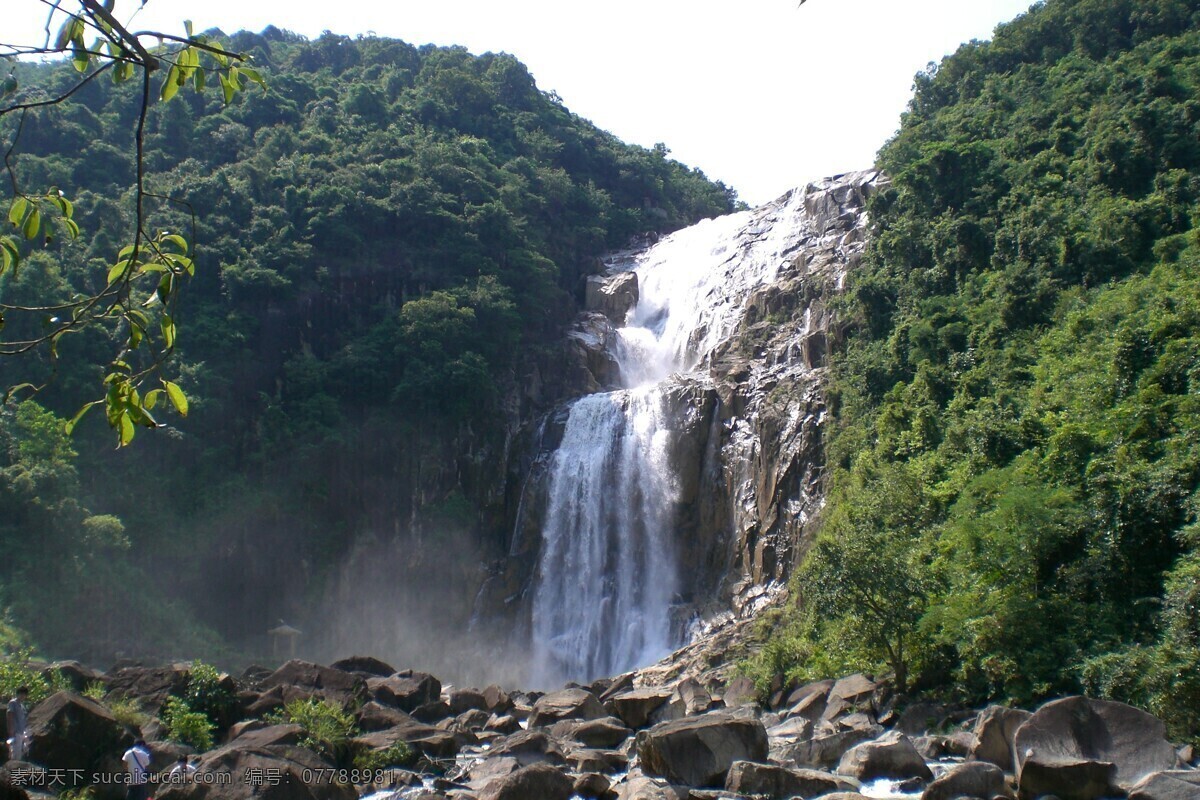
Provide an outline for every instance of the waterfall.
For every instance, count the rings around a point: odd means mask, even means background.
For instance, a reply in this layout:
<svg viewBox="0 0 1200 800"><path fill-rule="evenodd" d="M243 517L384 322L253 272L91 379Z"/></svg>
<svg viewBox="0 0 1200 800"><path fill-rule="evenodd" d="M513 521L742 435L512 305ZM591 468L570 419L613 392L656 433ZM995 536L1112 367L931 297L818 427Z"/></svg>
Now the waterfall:
<svg viewBox="0 0 1200 800"><path fill-rule="evenodd" d="M746 297L756 287L771 281L801 240L804 192L794 192L765 207L702 222L669 236L633 258L641 297L618 333L613 351L626 389L584 396L570 407L562 439L549 464L548 503L542 529L542 546L534 590L532 618L534 685L553 686L567 680L586 681L649 664L668 654L679 642L674 640L669 612L680 581L672 527L679 492L670 455L681 412L670 402L669 391L683 380L705 380L709 355L739 324Z"/></svg>

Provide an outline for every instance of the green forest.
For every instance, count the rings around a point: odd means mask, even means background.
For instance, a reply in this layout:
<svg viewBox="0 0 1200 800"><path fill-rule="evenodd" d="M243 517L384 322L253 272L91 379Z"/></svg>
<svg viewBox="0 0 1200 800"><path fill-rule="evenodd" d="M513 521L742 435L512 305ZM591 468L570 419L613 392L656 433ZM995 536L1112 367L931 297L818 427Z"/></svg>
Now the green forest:
<svg viewBox="0 0 1200 800"><path fill-rule="evenodd" d="M145 132L148 205L157 225L187 236L197 268L179 302L177 346L164 374L189 395L187 419L162 411L164 426L117 453L101 412L83 418L70 438L62 423L104 392L101 380L120 332L98 325L61 339L56 360L45 349L0 363L5 388L23 381L46 386L35 397L0 410L0 600L11 645L108 663L117 654L154 658L254 655L266 629L316 598L337 559L358 537L425 541L431 553L450 545L435 536L454 527L484 542L499 535L509 428L521 412L559 401L551 386L538 395L520 391L577 310L585 276L599 269L598 257L638 236L669 231L735 208L734 191L669 158L667 148L629 146L572 113L511 55L328 34L312 41L272 27L259 34L211 35L229 50L249 56L268 88L249 87L226 106L219 91L185 91L150 108ZM0 277L0 300L13 305L48 305L99 287L132 226L138 81L115 84L105 76L84 84L68 101L1 121L16 177L25 192L67 191L81 235L26 252L21 270ZM7 68L37 96L58 96L81 82L72 65L13 62ZM10 340L36 336L44 319L11 314L3 335Z"/></svg>
<svg viewBox="0 0 1200 800"><path fill-rule="evenodd" d="M843 332L832 358L831 404L837 419L828 444L830 494L821 531L793 585L798 610L782 615L753 671L760 676L827 677L855 667L891 671L914 689L961 701L1005 700L1025 704L1079 690L1151 708L1182 737L1200 737L1200 188L1200 10L1185 0L1050 0L997 30L993 42L972 42L921 74L899 131L880 151L878 164L892 179L870 206L873 231L867 261L841 299Z"/></svg>

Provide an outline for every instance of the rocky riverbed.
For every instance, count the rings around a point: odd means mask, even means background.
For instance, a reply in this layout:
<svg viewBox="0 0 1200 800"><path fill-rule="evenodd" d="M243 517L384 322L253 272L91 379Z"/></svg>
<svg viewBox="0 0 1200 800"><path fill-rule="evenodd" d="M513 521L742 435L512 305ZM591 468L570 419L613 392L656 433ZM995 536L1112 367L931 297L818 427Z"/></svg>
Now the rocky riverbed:
<svg viewBox="0 0 1200 800"><path fill-rule="evenodd" d="M1131 706L1081 697L1062 698L1029 711L995 706L972 710L898 699L887 682L859 674L776 690L769 702L760 703L747 679L681 669L669 680L659 668L544 693L453 687L424 672L398 671L375 658L355 657L326 666L294 659L273 671L253 666L240 676L223 675L207 688L210 700L218 696L213 748L194 754L195 775L183 784L166 781L167 769L194 749L173 740L161 716L171 697L194 696L193 665L123 666L101 674L72 661L48 666L63 689L34 705L28 718L32 738L28 762L9 761L0 773L0 798L20 800L86 788L98 798L123 797L121 753L139 737L150 742L156 779L151 793L158 800L349 800L373 794L379 800L541 800L716 800L720 798L817 798L910 797L931 800L1057 797L1064 800L1128 797L1137 800L1200 799L1200 778L1191 749L1172 745L1160 720ZM313 699L353 721L335 741L311 719L289 719L286 711Z"/></svg>

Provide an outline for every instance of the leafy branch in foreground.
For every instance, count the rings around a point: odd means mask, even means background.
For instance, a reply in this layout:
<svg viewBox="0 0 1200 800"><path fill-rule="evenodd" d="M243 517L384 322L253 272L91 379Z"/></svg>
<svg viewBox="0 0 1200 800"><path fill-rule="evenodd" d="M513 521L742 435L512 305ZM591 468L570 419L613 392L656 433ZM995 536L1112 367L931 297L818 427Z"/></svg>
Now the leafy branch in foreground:
<svg viewBox="0 0 1200 800"><path fill-rule="evenodd" d="M152 198L187 206L182 201L153 194L145 185L144 144L147 115L153 102L168 102L186 85L202 93L215 75L226 105L251 82L266 88L262 76L247 64L247 57L227 50L213 37L193 32L191 22L184 22L184 37L153 31L132 31L113 15L115 0L76 0L71 13L62 0L41 0L47 7L46 38L39 46L0 42L0 57L67 56L81 78L65 92L52 96L40 88L20 86L15 68L0 86L0 123L10 117L16 123L0 129L8 139L3 162L12 189L7 218L14 232L0 235L0 357L13 357L43 349L56 361L60 342L65 335L96 327L110 331L118 350L104 370L105 396L84 406L67 425L69 432L93 405L105 405L107 422L118 435L118 447L130 444L138 427L158 427L152 411L164 395L178 414L187 415L188 401L179 385L160 378L161 387L142 393L144 381L159 371L176 347L175 307L184 282L195 270L189 239L177 233L155 229L147 201ZM62 104L105 71L118 84L140 77L133 142L135 170L131 240L108 266L104 280L62 302L12 303L5 296L6 276L11 284L33 249L52 245L60 232L72 241L82 235L71 199L57 187L31 193L22 188L14 158L28 113ZM21 391L35 393L44 387L24 382L6 390L4 400ZM166 71L156 94L153 90L153 75ZM49 35L55 23L59 23L57 36ZM157 40L151 50L142 40Z"/></svg>

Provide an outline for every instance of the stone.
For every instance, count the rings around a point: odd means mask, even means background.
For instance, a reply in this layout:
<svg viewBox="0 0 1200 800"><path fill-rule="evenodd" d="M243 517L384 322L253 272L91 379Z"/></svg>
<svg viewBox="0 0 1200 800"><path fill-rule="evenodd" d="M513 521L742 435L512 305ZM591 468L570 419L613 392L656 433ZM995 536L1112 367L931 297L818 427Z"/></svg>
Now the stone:
<svg viewBox="0 0 1200 800"><path fill-rule="evenodd" d="M507 756L485 758L471 765L463 777L469 787L479 790L485 789L495 780L506 777L521 768L521 763L515 758Z"/></svg>
<svg viewBox="0 0 1200 800"><path fill-rule="evenodd" d="M185 694L190 673L190 664L174 664L156 667L129 666L117 670L108 675L105 692L138 700L142 707L156 713L168 696L173 694L181 696Z"/></svg>
<svg viewBox="0 0 1200 800"><path fill-rule="evenodd" d="M490 685L483 690L486 711L487 710L495 714L503 714L511 710L514 704L510 696L500 687L496 685Z"/></svg>
<svg viewBox="0 0 1200 800"><path fill-rule="evenodd" d="M753 680L745 676L738 676L728 683L722 696L726 706L730 708L755 704L757 699L757 691Z"/></svg>
<svg viewBox="0 0 1200 800"><path fill-rule="evenodd" d="M941 703L929 702L917 702L903 709L895 723L894 729L911 736L920 736L942 728L947 719L945 706Z"/></svg>
<svg viewBox="0 0 1200 800"><path fill-rule="evenodd" d="M861 781L867 781L879 778L899 779L914 778L932 780L932 773L908 737L897 731L892 731L875 740L858 744L844 754L839 763L836 772L841 775L851 776Z"/></svg>
<svg viewBox="0 0 1200 800"><path fill-rule="evenodd" d="M483 693L473 689L455 689L449 692L447 700L449 708L451 714L460 715L467 711L473 710L490 711L491 709Z"/></svg>
<svg viewBox="0 0 1200 800"><path fill-rule="evenodd" d="M976 743L970 754L973 759L994 764L1007 772L1015 772L1016 766L1015 738L1017 730L1032 716L1030 712L1018 709L1013 709L998 705L992 705L983 710L978 717L974 730Z"/></svg>
<svg viewBox="0 0 1200 800"><path fill-rule="evenodd" d="M599 800L607 796L611 788L611 782L609 778L599 773L592 772L576 776L574 780L573 794L589 800Z"/></svg>
<svg viewBox="0 0 1200 800"><path fill-rule="evenodd" d="M629 310L636 306L639 298L638 276L632 270L608 275L593 275L588 277L585 292L585 310L603 313L615 326L623 325Z"/></svg>
<svg viewBox="0 0 1200 800"><path fill-rule="evenodd" d="M878 687L877 683L861 673L857 673L836 681L829 691L829 698L839 698L851 705L858 705L871 702Z"/></svg>
<svg viewBox="0 0 1200 800"><path fill-rule="evenodd" d="M682 716L692 716L705 713L713 707L713 699L710 693L695 679L688 678L680 682L676 687L673 697L683 705Z"/></svg>
<svg viewBox="0 0 1200 800"><path fill-rule="evenodd" d="M596 696L590 692L582 689L567 689L549 693L536 700L529 721L530 727L546 726L563 719L578 719L587 720L598 719L606 716L606 712Z"/></svg>
<svg viewBox="0 0 1200 800"><path fill-rule="evenodd" d="M379 677L387 677L397 672L393 667L378 659L370 656L353 656L331 663L330 668L366 676Z"/></svg>
<svg viewBox="0 0 1200 800"><path fill-rule="evenodd" d="M1129 800L1197 800L1200 796L1200 770L1172 770L1153 773L1144 777L1129 791Z"/></svg>
<svg viewBox="0 0 1200 800"><path fill-rule="evenodd" d="M31 737L26 759L54 770L66 770L69 778L87 776L94 772L121 772L121 755L135 741L107 708L93 700L76 693L61 691L35 705L29 713L26 725ZM120 786L112 786L106 794L123 794Z"/></svg>
<svg viewBox="0 0 1200 800"><path fill-rule="evenodd" d="M1032 755L1024 759L1018 781L1018 789L1020 800L1035 800L1052 794L1062 800L1095 800L1106 797L1115 792L1116 766L1111 762L1072 758L1060 756L1042 761L1040 756Z"/></svg>
<svg viewBox="0 0 1200 800"><path fill-rule="evenodd" d="M492 731L504 735L512 734L522 730L519 720L512 716L507 714L498 716L493 713L489 718L485 726L485 730Z"/></svg>
<svg viewBox="0 0 1200 800"><path fill-rule="evenodd" d="M91 684L104 682L104 677L101 673L74 660L65 660L52 663L42 670L42 676L50 681L56 678L67 682L73 691L81 693Z"/></svg>
<svg viewBox="0 0 1200 800"><path fill-rule="evenodd" d="M200 756L194 781L160 787L155 792L155 800L357 800L357 793L353 785L329 779L334 773L332 766L307 749L294 746L276 745L248 748L235 742ZM278 776L278 781L265 782L255 779L256 774Z"/></svg>
<svg viewBox="0 0 1200 800"><path fill-rule="evenodd" d="M554 764L564 764L565 760L562 750L543 730L524 730L493 743L489 756L509 755L516 758L524 766L532 764L546 762Z"/></svg>
<svg viewBox="0 0 1200 800"><path fill-rule="evenodd" d="M26 768L23 762L12 762L14 769L19 770L15 776L8 766L0 767L0 800L29 800L27 786L40 786L45 785L39 776L36 781L31 768Z"/></svg>
<svg viewBox="0 0 1200 800"><path fill-rule="evenodd" d="M448 703L439 699L432 702L422 704L411 710L410 715L420 721L430 724L438 723L444 720L451 718L451 710Z"/></svg>
<svg viewBox="0 0 1200 800"><path fill-rule="evenodd" d="M618 800L686 800L689 795L680 792L661 779L657 779L644 775L631 774L623 783L616 787L618 791L617 796Z"/></svg>
<svg viewBox="0 0 1200 800"><path fill-rule="evenodd" d="M574 791L574 781L554 767L546 764L536 764L521 768L510 774L492 781L479 795L480 800L530 800L534 798L541 800L569 800Z"/></svg>
<svg viewBox="0 0 1200 800"><path fill-rule="evenodd" d="M703 715L662 723L638 734L636 744L637 752L643 768L648 774L662 776L673 782L696 787L723 787L730 768L737 761L766 761L768 753L768 742L765 729L757 719L720 712L711 712Z"/></svg>
<svg viewBox="0 0 1200 800"><path fill-rule="evenodd" d="M375 678L367 680L367 687L372 697L379 702L412 713L422 706L440 702L441 684L436 677L426 673L408 670L383 678ZM447 713L442 717L450 715L447 706Z"/></svg>
<svg viewBox="0 0 1200 800"><path fill-rule="evenodd" d="M384 705L376 701L370 701L362 706L356 713L356 718L360 731L369 732L389 729L407 722L413 718L396 708Z"/></svg>
<svg viewBox="0 0 1200 800"><path fill-rule="evenodd" d="M977 798L981 800L995 800L995 798L1011 798L1013 795L1005 780L1005 773L994 764L976 761L957 765L928 785L920 800L959 800L959 798Z"/></svg>
<svg viewBox="0 0 1200 800"><path fill-rule="evenodd" d="M422 723L409 717L406 721L387 729L364 734L352 740L360 747L373 750L384 750L398 742L403 742L432 758L449 758L455 756L460 748L459 738L455 733L439 729Z"/></svg>
<svg viewBox="0 0 1200 800"><path fill-rule="evenodd" d="M284 703L296 698L319 697L345 706L364 701L366 697L366 685L363 678L352 673L297 659L293 659L280 667L262 681L261 685L265 690L280 689Z"/></svg>
<svg viewBox="0 0 1200 800"><path fill-rule="evenodd" d="M835 775L823 771L790 769L776 765L740 761L733 764L729 771L725 785L725 790L745 795L763 795L769 798L814 797L824 795L830 792L858 787Z"/></svg>
<svg viewBox="0 0 1200 800"><path fill-rule="evenodd" d="M613 696L607 701L613 711L628 727L636 730L646 727L650 722L651 714L671 699L673 691L661 688L641 688L622 692Z"/></svg>
<svg viewBox="0 0 1200 800"><path fill-rule="evenodd" d="M831 769L837 766L846 752L861 743L875 739L884 733L883 728L877 725L867 729L853 729L815 734L811 739L798 741L781 748L781 756L798 766L822 769Z"/></svg>
<svg viewBox="0 0 1200 800"><path fill-rule="evenodd" d="M283 724L279 725L263 725L253 728L244 728L240 729L237 736L231 739L240 748L266 747L276 745L298 745L305 734L303 728L295 724Z"/></svg>
<svg viewBox="0 0 1200 800"><path fill-rule="evenodd" d="M1098 780L1105 771L1102 767L1084 768L1081 764L1088 762L1112 764L1114 785L1127 792L1148 774L1174 769L1177 765L1177 756L1173 747L1165 738L1165 725L1152 715L1123 703L1076 696L1050 702L1038 709L1017 731L1014 738L1021 796L1033 791L1043 791L1041 785L1026 777L1026 764L1032 759L1039 766L1030 774L1045 775L1053 771L1053 765L1060 761L1074 772L1087 773L1089 781Z"/></svg>
<svg viewBox="0 0 1200 800"><path fill-rule="evenodd" d="M620 745L634 733L614 717L606 717L601 719L584 721L572 720L563 720L556 723L550 728L551 735L557 738L570 739L592 748L613 748Z"/></svg>
<svg viewBox="0 0 1200 800"><path fill-rule="evenodd" d="M785 702L786 707L791 708L814 696L819 696L823 699L828 696L830 690L834 687L835 681L830 679L808 683L792 691L788 696Z"/></svg>

